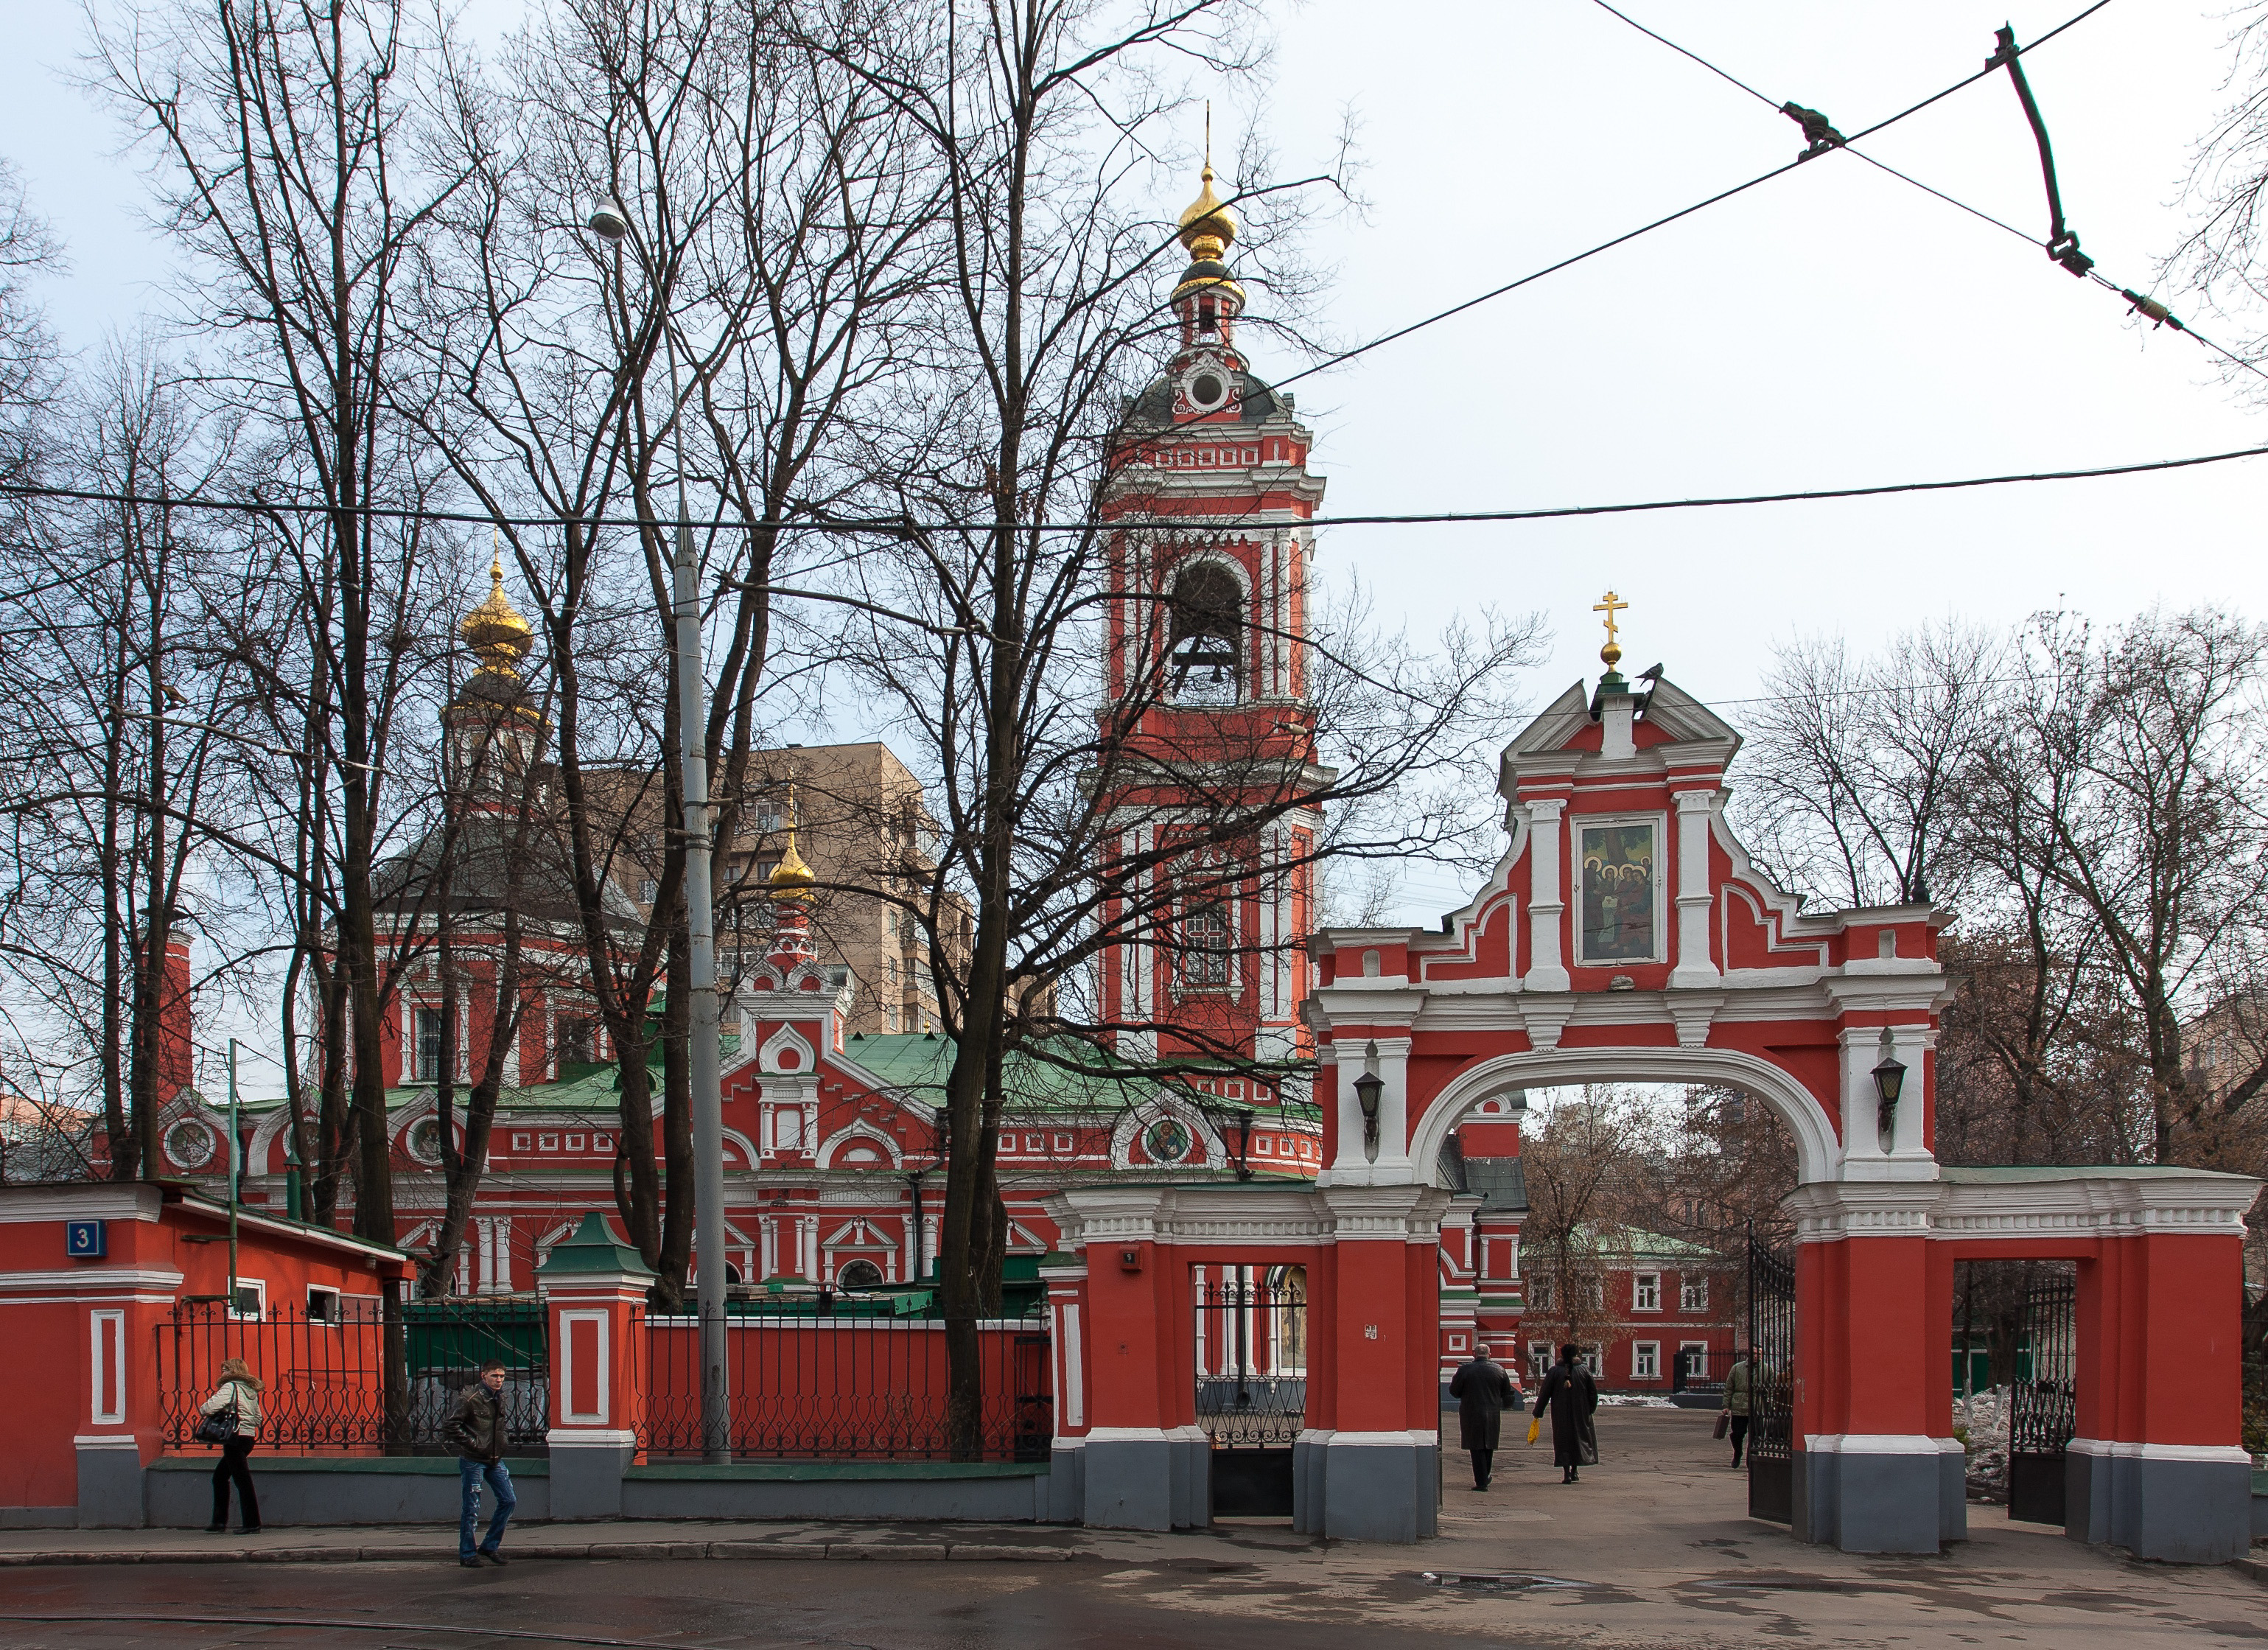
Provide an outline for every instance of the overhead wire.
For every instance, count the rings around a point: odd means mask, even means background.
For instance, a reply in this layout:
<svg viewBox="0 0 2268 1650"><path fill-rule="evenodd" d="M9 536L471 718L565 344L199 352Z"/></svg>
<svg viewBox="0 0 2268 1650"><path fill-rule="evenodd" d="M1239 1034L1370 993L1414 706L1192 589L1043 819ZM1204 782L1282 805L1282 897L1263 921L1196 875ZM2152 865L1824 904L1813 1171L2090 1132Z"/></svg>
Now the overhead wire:
<svg viewBox="0 0 2268 1650"><path fill-rule="evenodd" d="M2268 379L2268 370L2229 350L2168 313L2164 306L2130 288L2124 287L2089 267L2086 278L2128 300L2132 308L2161 325L2169 325L2237 367ZM1855 137L1837 145L1868 165L2037 248L2043 244L2031 233L1855 148ZM1606 0L1592 2L1630 27L1683 56L1780 114L1790 108L1702 55L1638 21ZM2110 2L2098 0L2098 4L2021 49L2029 52ZM1984 72L1989 74L2003 65L1996 60Z"/></svg>
<svg viewBox="0 0 2268 1650"><path fill-rule="evenodd" d="M1788 163L1460 303L1326 358L1275 382L1273 387L1279 389L1470 310L1791 173L1824 151L1810 151ZM1843 147L1885 129L1999 70L2001 64L1996 62L1840 141ZM2110 4L2110 0L2099 0L2027 45L2012 48L2015 56L2034 50ZM1764 95L1679 46L1673 48L1756 97ZM1663 38L1640 28L1659 41Z"/></svg>
<svg viewBox="0 0 2268 1650"><path fill-rule="evenodd" d="M1305 527L1481 524L1842 499L2116 477L2191 468L2268 455L2268 445L2197 455L2100 466L1847 487L1520 509L1377 513L1316 517L1285 525ZM44 497L122 505L220 510L329 510L320 503L287 506L269 502L172 498L0 482L0 495ZM986 523L809 518L766 525L778 529L860 533L954 532L984 527ZM1025 522L1019 530L1075 534L1119 527L1157 529L1172 525L1160 520L1117 521L1100 518L1083 520ZM461 512L403 511L372 507L364 513L490 526L494 518ZM632 518L585 518L584 527L635 527L652 524ZM505 525L533 528L559 525L549 518L507 519Z"/></svg>

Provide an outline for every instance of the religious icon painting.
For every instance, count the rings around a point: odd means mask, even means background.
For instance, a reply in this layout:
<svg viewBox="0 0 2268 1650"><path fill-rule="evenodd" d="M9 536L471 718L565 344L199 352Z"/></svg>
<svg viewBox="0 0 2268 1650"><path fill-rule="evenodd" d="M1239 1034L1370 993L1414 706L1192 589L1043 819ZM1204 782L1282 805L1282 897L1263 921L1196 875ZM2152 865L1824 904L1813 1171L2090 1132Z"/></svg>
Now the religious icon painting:
<svg viewBox="0 0 2268 1650"><path fill-rule="evenodd" d="M1583 822L1580 827L1580 925L1579 961L1594 965L1659 961L1659 820Z"/></svg>
<svg viewBox="0 0 2268 1650"><path fill-rule="evenodd" d="M1194 1141L1189 1131L1177 1120L1167 1118L1153 1123L1145 1132L1143 1142L1145 1153L1152 1162L1162 1164L1178 1163L1187 1157Z"/></svg>

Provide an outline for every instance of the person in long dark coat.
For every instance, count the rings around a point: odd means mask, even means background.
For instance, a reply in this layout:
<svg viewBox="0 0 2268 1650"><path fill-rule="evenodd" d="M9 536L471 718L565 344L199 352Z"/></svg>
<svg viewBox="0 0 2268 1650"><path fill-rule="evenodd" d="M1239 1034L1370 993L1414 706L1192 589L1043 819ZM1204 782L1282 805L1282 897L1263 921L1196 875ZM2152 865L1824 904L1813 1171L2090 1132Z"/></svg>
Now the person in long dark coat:
<svg viewBox="0 0 2268 1650"><path fill-rule="evenodd" d="M1534 1413L1540 1418L1549 1408L1551 1419L1556 1463L1563 1469L1563 1484L1579 1482L1579 1467L1596 1463L1598 1457L1593 1416L1597 1405L1596 1386L1587 1368L1579 1362L1579 1348L1571 1343L1560 1347L1560 1361L1551 1368L1540 1387Z"/></svg>
<svg viewBox="0 0 2268 1650"><path fill-rule="evenodd" d="M1501 1415L1507 1406L1518 1412L1521 1407L1521 1395L1506 1369L1491 1359L1487 1344L1476 1344L1474 1358L1458 1368L1450 1382L1449 1394L1459 1401L1461 1445L1470 1454L1476 1490L1484 1492L1490 1487L1493 1454L1498 1447Z"/></svg>

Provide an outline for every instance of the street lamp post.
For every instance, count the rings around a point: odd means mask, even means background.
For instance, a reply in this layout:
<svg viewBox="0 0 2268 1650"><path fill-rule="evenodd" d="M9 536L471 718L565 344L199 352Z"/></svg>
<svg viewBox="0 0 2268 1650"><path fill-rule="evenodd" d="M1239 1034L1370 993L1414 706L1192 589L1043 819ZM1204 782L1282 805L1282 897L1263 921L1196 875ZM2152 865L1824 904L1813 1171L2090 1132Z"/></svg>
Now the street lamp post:
<svg viewBox="0 0 2268 1650"><path fill-rule="evenodd" d="M696 1281L700 1345L703 1461L717 1463L730 1460L731 1445L725 1309L726 1296L720 1057L715 958L712 870L713 841L705 750L704 687L697 559L685 501L681 451L672 594L678 668L688 972L690 1122L696 1160ZM608 200L593 210L587 226L615 249L619 278L621 245L630 228L623 209Z"/></svg>

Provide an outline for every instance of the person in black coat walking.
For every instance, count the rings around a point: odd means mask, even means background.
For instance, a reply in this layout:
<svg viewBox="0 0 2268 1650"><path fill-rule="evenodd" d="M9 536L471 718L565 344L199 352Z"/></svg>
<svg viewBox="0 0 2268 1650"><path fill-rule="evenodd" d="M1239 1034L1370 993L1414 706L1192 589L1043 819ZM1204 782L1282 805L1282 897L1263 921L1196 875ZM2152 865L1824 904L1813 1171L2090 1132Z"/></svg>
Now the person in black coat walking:
<svg viewBox="0 0 2268 1650"><path fill-rule="evenodd" d="M1490 1359L1488 1345L1476 1344L1474 1358L1458 1368L1451 1381L1449 1393L1459 1401L1462 1446L1470 1453L1476 1490L1484 1492L1490 1487L1494 1451L1498 1447L1501 1415L1507 1406L1518 1412L1522 1403L1521 1393L1506 1371Z"/></svg>
<svg viewBox="0 0 2268 1650"><path fill-rule="evenodd" d="M1580 1466L1595 1464L1598 1458L1593 1416L1597 1405L1596 1386L1587 1368L1579 1362L1579 1348L1572 1343L1560 1347L1560 1361L1551 1369L1540 1387L1535 1413L1540 1418L1549 1408L1552 1426L1556 1463L1563 1469L1563 1484L1578 1483Z"/></svg>

